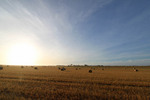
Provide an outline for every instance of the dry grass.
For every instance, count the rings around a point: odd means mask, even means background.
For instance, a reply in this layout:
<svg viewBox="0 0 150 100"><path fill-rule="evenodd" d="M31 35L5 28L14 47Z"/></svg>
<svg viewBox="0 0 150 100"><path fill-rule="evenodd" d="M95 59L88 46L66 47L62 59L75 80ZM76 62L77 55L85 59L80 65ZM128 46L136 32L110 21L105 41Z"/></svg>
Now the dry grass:
<svg viewBox="0 0 150 100"><path fill-rule="evenodd" d="M37 70L30 66L22 68L17 66L2 66L5 68L2 70L0 70L0 100L5 99L9 100L12 99L17 99L21 100L26 99L39 99L62 100L66 99L73 100L96 100L94 99L101 100L121 100L119 99L126 100L149 100L150 98L150 67L147 66L143 67L135 67L140 71L136 72L135 72L132 67L112 67L108 66L104 67L103 66L104 70L102 70L102 67L96 68L91 73L87 72L92 68L90 67L85 67L78 70L77 71L75 67L67 67L65 71L61 71L56 67L36 67L39 69Z"/></svg>

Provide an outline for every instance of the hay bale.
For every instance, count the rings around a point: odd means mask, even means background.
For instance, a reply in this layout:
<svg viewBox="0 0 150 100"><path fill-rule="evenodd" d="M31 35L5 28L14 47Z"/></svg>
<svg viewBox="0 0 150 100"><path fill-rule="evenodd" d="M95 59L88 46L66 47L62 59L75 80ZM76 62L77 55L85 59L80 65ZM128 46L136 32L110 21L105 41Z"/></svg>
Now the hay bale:
<svg viewBox="0 0 150 100"><path fill-rule="evenodd" d="M62 69L61 67L61 71L65 71L67 69L63 67Z"/></svg>
<svg viewBox="0 0 150 100"><path fill-rule="evenodd" d="M136 72L140 71L136 69L134 71Z"/></svg>
<svg viewBox="0 0 150 100"><path fill-rule="evenodd" d="M21 66L21 68L24 68L24 66Z"/></svg>
<svg viewBox="0 0 150 100"><path fill-rule="evenodd" d="M34 67L34 69L39 69L36 67Z"/></svg>
<svg viewBox="0 0 150 100"><path fill-rule="evenodd" d="M92 73L92 70L89 70L89 73Z"/></svg>
<svg viewBox="0 0 150 100"><path fill-rule="evenodd" d="M3 70L3 68L4 67L0 66L0 70Z"/></svg>

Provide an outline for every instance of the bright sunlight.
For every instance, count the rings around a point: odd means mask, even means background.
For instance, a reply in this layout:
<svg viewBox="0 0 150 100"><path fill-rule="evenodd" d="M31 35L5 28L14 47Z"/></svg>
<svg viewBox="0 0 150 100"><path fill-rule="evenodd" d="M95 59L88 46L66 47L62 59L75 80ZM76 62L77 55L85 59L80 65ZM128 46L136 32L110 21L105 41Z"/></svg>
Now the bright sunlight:
<svg viewBox="0 0 150 100"><path fill-rule="evenodd" d="M17 44L13 46L12 46L8 54L8 60L7 58L8 64L15 65L32 65L36 63L37 53L36 54L36 49L31 44L27 43L19 43L21 44Z"/></svg>

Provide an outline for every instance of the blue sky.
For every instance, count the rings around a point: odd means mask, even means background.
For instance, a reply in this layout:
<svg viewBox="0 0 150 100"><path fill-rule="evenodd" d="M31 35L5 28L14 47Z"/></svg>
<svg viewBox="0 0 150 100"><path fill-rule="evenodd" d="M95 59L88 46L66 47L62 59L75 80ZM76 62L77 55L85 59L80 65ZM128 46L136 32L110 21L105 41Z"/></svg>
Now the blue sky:
<svg viewBox="0 0 150 100"><path fill-rule="evenodd" d="M28 43L33 45L36 50L38 56L36 57L38 58L35 64L93 64L116 65L150 65L150 27L150 1L148 0L0 0L0 64L8 64L8 55L13 44L29 42Z"/></svg>

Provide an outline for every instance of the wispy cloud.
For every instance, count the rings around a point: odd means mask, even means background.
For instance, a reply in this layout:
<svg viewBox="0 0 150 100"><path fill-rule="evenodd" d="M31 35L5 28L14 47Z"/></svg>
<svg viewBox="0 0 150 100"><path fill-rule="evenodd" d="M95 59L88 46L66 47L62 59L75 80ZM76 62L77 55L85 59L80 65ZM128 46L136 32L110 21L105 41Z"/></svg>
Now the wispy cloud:
<svg viewBox="0 0 150 100"><path fill-rule="evenodd" d="M145 59L149 59L149 53L148 51L150 47L148 43L150 43L149 36L149 14L149 10L148 3L137 3L131 7L132 1L123 1L119 2L116 0L56 0L33 0L29 2L25 0L6 0L0 2L0 45L4 52L3 46L7 46L7 48L12 44L16 42L25 41L31 41L38 45L38 47L42 49L42 55L41 59L47 59L40 61L50 63L48 62L52 60L56 62L67 63L90 63L94 64L102 63L112 63L114 62L120 64L124 61L128 64L128 60ZM141 6L139 9L139 4ZM138 10L139 12L135 11ZM141 61L146 62L147 61Z"/></svg>

